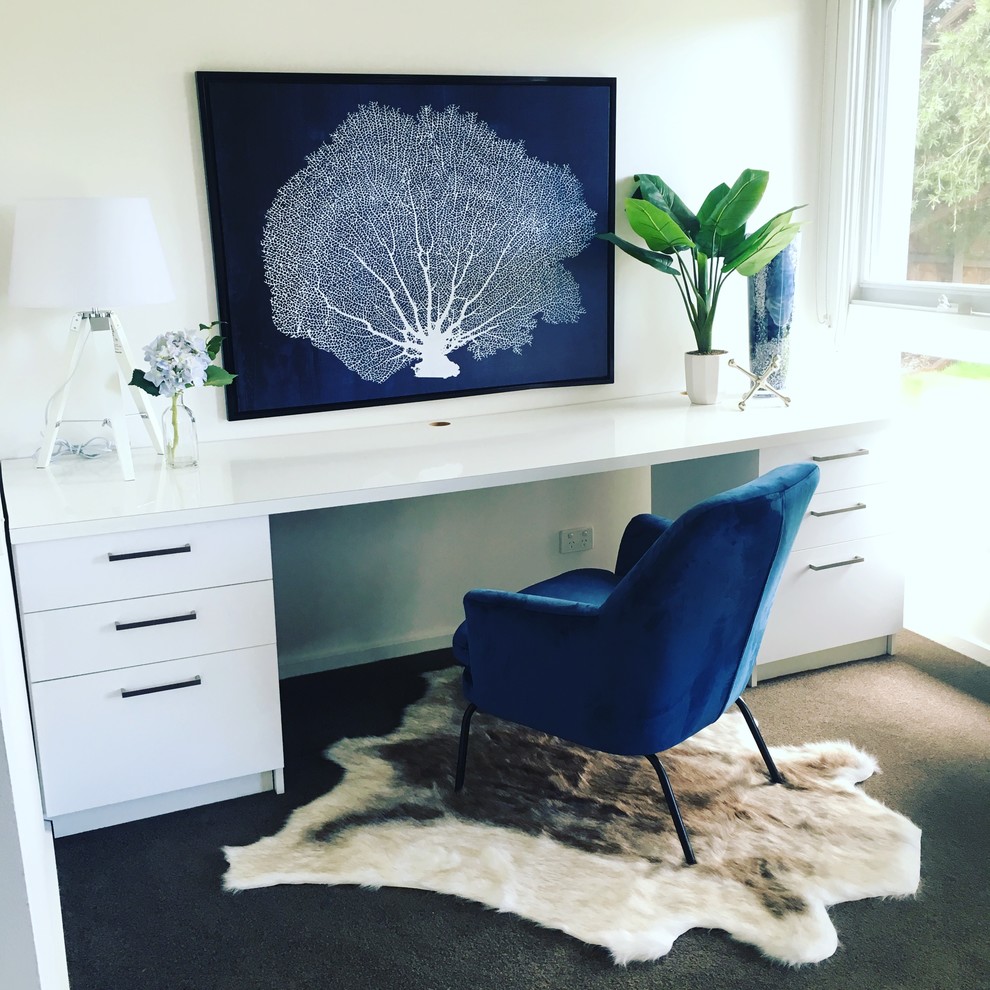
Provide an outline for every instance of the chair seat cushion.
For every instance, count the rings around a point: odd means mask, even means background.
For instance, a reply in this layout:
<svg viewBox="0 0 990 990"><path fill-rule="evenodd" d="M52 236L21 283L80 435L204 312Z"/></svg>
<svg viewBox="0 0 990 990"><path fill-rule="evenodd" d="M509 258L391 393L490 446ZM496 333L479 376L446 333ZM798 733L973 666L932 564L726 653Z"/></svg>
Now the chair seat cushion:
<svg viewBox="0 0 990 990"><path fill-rule="evenodd" d="M602 604L611 594L619 580L612 572L603 569L586 568L569 571L524 588L520 593L530 595L567 601L573 601L597 606Z"/></svg>
<svg viewBox="0 0 990 990"><path fill-rule="evenodd" d="M599 606L610 596L620 578L606 569L586 568L566 572L522 589L521 594ZM469 666L469 645L466 621L461 623L455 632L452 643L455 660L465 666Z"/></svg>

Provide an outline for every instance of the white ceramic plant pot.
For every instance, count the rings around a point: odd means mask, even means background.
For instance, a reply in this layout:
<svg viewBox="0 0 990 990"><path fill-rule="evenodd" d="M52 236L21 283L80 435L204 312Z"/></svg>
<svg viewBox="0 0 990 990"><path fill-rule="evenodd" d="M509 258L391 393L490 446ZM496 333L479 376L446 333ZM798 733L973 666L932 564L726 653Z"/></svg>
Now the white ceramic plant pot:
<svg viewBox="0 0 990 990"><path fill-rule="evenodd" d="M714 404L717 400L719 384L719 371L722 358L727 352L721 350L708 353L685 352L685 368L686 390L691 403L705 405Z"/></svg>

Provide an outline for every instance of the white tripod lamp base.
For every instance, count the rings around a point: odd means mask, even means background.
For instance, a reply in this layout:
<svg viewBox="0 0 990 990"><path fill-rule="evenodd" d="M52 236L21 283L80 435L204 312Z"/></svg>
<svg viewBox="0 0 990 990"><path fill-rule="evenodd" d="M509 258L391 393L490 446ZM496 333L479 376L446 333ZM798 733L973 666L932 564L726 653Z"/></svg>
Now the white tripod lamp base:
<svg viewBox="0 0 990 990"><path fill-rule="evenodd" d="M134 480L135 476L126 418L129 406L136 404L156 452L160 454L164 451L159 422L147 393L129 386L130 378L135 367L124 331L116 314L109 312L82 312L75 315L71 324L66 350L66 375L54 409L47 422L43 442L37 458L37 468L46 468L50 465L63 417L74 372L91 337L106 361L114 364L116 369L114 398L111 402L112 407L101 421L110 427L125 480Z"/></svg>

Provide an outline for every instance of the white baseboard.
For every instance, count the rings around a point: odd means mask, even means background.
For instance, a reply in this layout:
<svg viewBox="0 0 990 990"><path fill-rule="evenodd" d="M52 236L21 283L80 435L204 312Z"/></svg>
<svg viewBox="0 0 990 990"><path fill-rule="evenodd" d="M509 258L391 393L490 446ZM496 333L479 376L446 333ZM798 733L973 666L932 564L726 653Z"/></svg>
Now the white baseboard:
<svg viewBox="0 0 990 990"><path fill-rule="evenodd" d="M837 664L886 655L891 651L891 637L880 637L868 640L798 656L785 658L757 665L754 670L750 686L755 686L760 682L770 678L808 671Z"/></svg>
<svg viewBox="0 0 990 990"><path fill-rule="evenodd" d="M937 628L927 628L924 623L913 623L911 629L916 634L990 667L990 645L976 640L949 633Z"/></svg>
<svg viewBox="0 0 990 990"><path fill-rule="evenodd" d="M359 648L351 647L341 650L328 650L296 656L279 656L279 678L283 679L404 656L408 656L450 647L452 635L452 631L431 636L407 639L400 642L381 643Z"/></svg>
<svg viewBox="0 0 990 990"><path fill-rule="evenodd" d="M282 770L249 775L116 804L49 818L56 838L190 808L275 789L276 777Z"/></svg>

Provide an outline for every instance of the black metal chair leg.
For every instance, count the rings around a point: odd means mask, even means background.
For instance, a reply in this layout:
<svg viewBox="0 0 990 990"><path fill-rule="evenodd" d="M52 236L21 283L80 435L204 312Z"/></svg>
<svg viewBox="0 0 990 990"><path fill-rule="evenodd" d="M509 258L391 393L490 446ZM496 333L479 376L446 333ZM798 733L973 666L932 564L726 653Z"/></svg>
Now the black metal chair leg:
<svg viewBox="0 0 990 990"><path fill-rule="evenodd" d="M653 754L647 754L646 758L654 768L658 777L683 851L684 857L688 865L696 865L696 858L689 837L683 822L675 796L664 768L657 756Z"/></svg>
<svg viewBox="0 0 990 990"><path fill-rule="evenodd" d="M460 791L463 787L466 765L471 718L477 709L476 705L469 703L462 718L458 755L456 769L454 788L455 793Z"/></svg>
<svg viewBox="0 0 990 990"><path fill-rule="evenodd" d="M775 784L785 782L784 776L780 773L773 760L755 719L747 704L739 697L736 702L742 713L758 747L769 772L771 782Z"/></svg>

